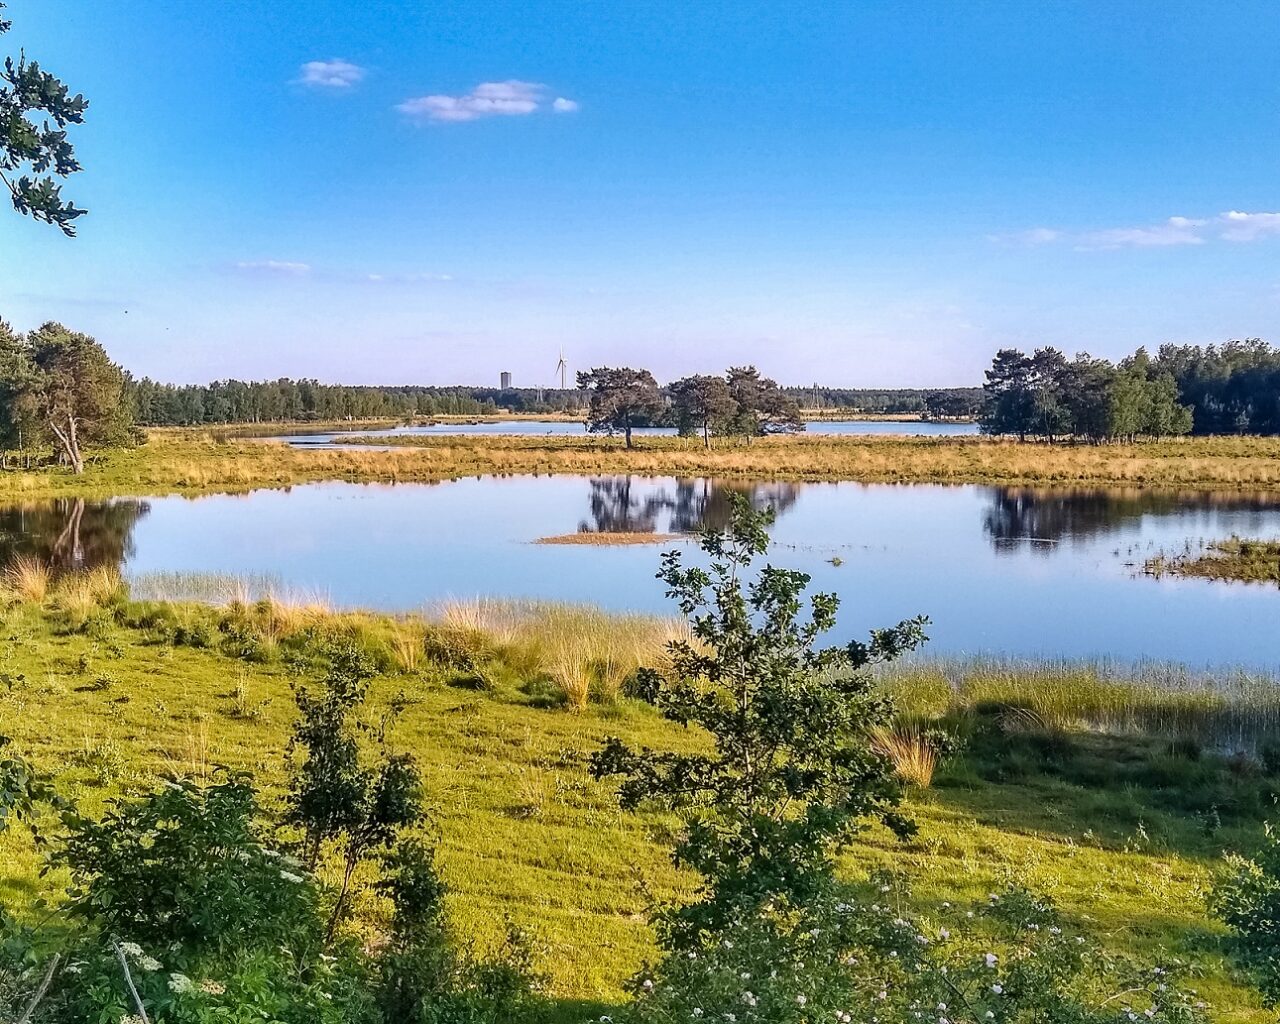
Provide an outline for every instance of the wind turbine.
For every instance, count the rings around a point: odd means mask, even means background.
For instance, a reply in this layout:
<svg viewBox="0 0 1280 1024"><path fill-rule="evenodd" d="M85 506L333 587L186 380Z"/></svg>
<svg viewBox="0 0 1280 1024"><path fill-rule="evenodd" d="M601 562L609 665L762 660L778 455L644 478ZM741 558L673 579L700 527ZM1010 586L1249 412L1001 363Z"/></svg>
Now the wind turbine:
<svg viewBox="0 0 1280 1024"><path fill-rule="evenodd" d="M566 378L567 372L567 364L564 358L562 349L561 349L556 371L560 379L560 390L567 390Z"/></svg>

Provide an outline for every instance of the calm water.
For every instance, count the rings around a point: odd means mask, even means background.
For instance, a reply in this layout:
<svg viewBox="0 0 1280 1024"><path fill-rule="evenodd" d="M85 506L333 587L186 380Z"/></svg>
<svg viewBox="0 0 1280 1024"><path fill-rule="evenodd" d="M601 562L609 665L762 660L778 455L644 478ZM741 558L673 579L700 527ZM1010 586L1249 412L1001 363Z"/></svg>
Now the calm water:
<svg viewBox="0 0 1280 1024"><path fill-rule="evenodd" d="M1183 497L1145 492L1031 490L1000 487L774 483L740 487L758 504L778 508L771 561L813 573L816 586L838 592L843 600L839 639L922 612L932 616L932 654L986 653L1180 661L1193 665L1280 668L1280 590L1269 587L1135 577L1136 568L1154 549L1180 547L1190 538L1280 534L1280 497ZM326 596L336 604L406 610L451 597L482 595L594 602L615 609L670 610L654 573L661 546L537 546L535 539L579 530L680 532L726 519L728 490L712 481L629 477L528 476L400 485L321 484L241 495L86 503L67 500L0 511L0 558L29 551L56 565L120 563L130 575L167 571L272 576L288 587Z"/></svg>
<svg viewBox="0 0 1280 1024"><path fill-rule="evenodd" d="M471 423L444 423L422 426L403 426L384 429L287 434L274 439L302 446L339 447L345 439L355 436L388 437L411 435L467 435L584 436L586 430L581 422L508 420L504 421ZM909 422L892 422L880 420L843 420L808 423L806 433L822 435L877 435L952 436L977 434L978 430L975 423ZM675 435L675 428L634 428L636 435Z"/></svg>

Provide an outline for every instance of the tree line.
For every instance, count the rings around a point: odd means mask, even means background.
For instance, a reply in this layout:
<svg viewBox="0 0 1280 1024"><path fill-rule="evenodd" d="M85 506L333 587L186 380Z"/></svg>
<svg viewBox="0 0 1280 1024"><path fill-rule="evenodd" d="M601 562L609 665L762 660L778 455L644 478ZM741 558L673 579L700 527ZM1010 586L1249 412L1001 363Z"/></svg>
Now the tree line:
<svg viewBox="0 0 1280 1024"><path fill-rule="evenodd" d="M1153 358L1143 347L1116 364L1081 353L1072 360L1050 346L1029 354L1013 348L999 350L985 376L980 426L984 433L1054 439L1071 436L1094 442L1195 434L1280 434L1280 350L1257 338L1206 346L1165 344Z"/></svg>

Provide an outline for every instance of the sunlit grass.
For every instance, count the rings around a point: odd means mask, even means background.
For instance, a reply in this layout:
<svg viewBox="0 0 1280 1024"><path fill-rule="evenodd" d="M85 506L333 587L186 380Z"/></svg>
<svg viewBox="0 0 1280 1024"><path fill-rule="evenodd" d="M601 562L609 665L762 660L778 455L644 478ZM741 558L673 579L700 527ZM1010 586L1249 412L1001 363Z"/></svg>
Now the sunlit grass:
<svg viewBox="0 0 1280 1024"><path fill-rule="evenodd" d="M1214 488L1229 490L1280 488L1280 438L1236 437L1172 439L1128 445L1048 445L973 437L794 436L762 438L750 444L718 438L709 450L697 440L644 436L631 451L617 438L562 436L414 436L397 439L393 450L305 449L196 429L151 430L142 447L97 453L80 478L56 467L0 473L0 494L18 500L67 494L94 495L237 491L323 480L362 482L431 482L462 476L526 473L620 473L762 479L1009 483L1037 485L1108 484L1116 486ZM384 446L388 438L370 439Z"/></svg>
<svg viewBox="0 0 1280 1024"><path fill-rule="evenodd" d="M533 930L551 994L566 1000L565 1021L584 1019L578 1000L620 1001L622 983L654 949L643 912L649 901L687 892L691 880L672 868L668 851L670 819L653 813L622 814L609 787L591 778L586 759L610 735L656 750L705 750L705 736L674 727L640 701L589 699L573 714L541 704L525 685L546 675L541 658L560 642L582 645L575 664L589 666L588 695L633 662L650 660L666 629L679 637L678 624L618 625L601 610L477 601L416 618L312 609L283 633L288 615L255 602L222 601L218 606L126 600L101 585L102 611L71 630L56 603L56 584L43 606L14 600L6 609L0 651L8 685L0 686L1 728L89 814L99 814L108 798L147 789L169 774L209 779L223 766L253 771L271 801L285 782L284 748L295 715L289 687L319 676L329 641L348 640L365 648L382 668L372 687L375 711L395 699L406 706L390 742L419 761L434 816L451 925L483 947L499 939L508 917ZM1265 678L1204 676L1174 668L993 661L908 664L881 679L902 701L900 773L912 782L904 809L920 833L905 845L878 827L863 833L843 864L851 874L886 865L911 875L922 906L977 899L1012 877L1054 897L1072 917L1088 915L1110 950L1149 956L1163 949L1208 963L1200 986L1224 1021L1262 1020L1257 1003L1223 967L1200 897L1221 850L1250 847L1268 810L1240 810L1220 828L1180 803L1217 801L1199 788L1208 772L1228 798L1264 791L1270 780L1170 754L1165 730L1220 727L1224 712L1269 716ZM978 771L962 750L939 767L918 756L933 719L987 702L999 703L1010 743L1065 729L1078 774L1065 778L1041 771L998 779ZM39 857L19 829L0 837L0 897L20 907L60 879L38 877ZM470 630L493 670L483 690L465 684L468 672L420 647L435 630ZM1153 790L1110 780L1122 762L1153 772L1173 803L1154 803ZM360 927L377 941L378 907L363 907ZM247 641L274 633L270 650ZM1077 780L1086 767L1099 781L1086 786ZM414 651L407 664L396 644Z"/></svg>
<svg viewBox="0 0 1280 1024"><path fill-rule="evenodd" d="M1280 740L1280 681L1268 674L1231 671L1210 675L1175 665L986 658L930 660L897 665L882 674L881 683L904 713L939 717L984 705L1006 705L1033 713L1041 723L1056 728L1173 738L1185 736L1224 750L1253 750L1269 740Z"/></svg>
<svg viewBox="0 0 1280 1024"><path fill-rule="evenodd" d="M6 589L19 600L39 604L44 601L50 589L51 577L49 569L32 556L18 556L4 570L3 578Z"/></svg>

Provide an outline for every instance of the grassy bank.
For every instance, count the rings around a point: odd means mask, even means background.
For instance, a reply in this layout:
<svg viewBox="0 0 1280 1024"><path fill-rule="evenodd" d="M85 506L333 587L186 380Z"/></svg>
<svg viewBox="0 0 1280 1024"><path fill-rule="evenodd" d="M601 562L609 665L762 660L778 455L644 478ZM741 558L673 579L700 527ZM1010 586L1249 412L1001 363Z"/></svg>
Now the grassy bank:
<svg viewBox="0 0 1280 1024"><path fill-rule="evenodd" d="M323 672L326 644L336 636L363 646L383 670L374 687L375 702L401 695L408 705L393 742L420 759L437 817L443 871L454 892L449 909L458 932L485 945L497 939L508 916L532 928L543 948L541 962L566 1022L607 1011L625 977L651 949L642 883L664 896L684 885L662 852L667 819L620 814L608 789L590 779L583 761L609 734L661 749L685 749L700 742L625 696L625 671L615 668L616 689L604 685L611 650L648 663L670 625L649 619L616 620L595 611L479 602L439 610L429 619L334 613L315 603L224 593L222 606L124 599L106 572L58 584L26 571L11 577L0 637L0 719L20 750L58 778L59 788L96 812L108 796L148 788L165 775L209 776L218 764L249 768L275 793L283 778L283 749L293 715L290 685ZM1156 680L1062 666L925 663L882 681L902 702L904 727L923 718L964 735L962 753L937 767L929 788L912 787L907 805L922 831L906 846L880 830L867 833L849 858L851 871L889 864L912 874L921 906L976 898L1012 877L1052 894L1075 917L1089 916L1112 949L1148 952L1164 946L1208 964L1198 984L1225 1020L1262 1020L1255 997L1230 978L1200 896L1220 853L1256 843L1280 785L1260 758L1221 756L1191 736L1195 717L1136 713L1169 705ZM1187 680L1187 703L1275 724L1277 699L1238 685L1211 696L1212 679ZM15 835L3 840L0 896L28 903L50 880L38 880L34 853ZM577 711L555 664L555 651L572 651L594 680ZM150 597L173 594L181 580L152 581ZM363 906L360 914L371 932L379 926L380 907Z"/></svg>
<svg viewBox="0 0 1280 1024"><path fill-rule="evenodd" d="M964 437L773 437L746 444L723 441L708 451L699 442L676 438L644 438L629 452L618 438L412 436L394 450L310 450L205 432L157 429L138 449L105 451L93 457L82 478L60 469L0 472L0 497L15 501L64 495L154 494L244 490L326 480L365 482L429 481L486 474L558 473L711 476L729 479L845 480L870 482L1021 483L1035 485L1097 485L1232 490L1280 489L1280 438L1226 438L1182 439L1133 445L1053 446Z"/></svg>
<svg viewBox="0 0 1280 1024"><path fill-rule="evenodd" d="M1144 572L1157 578L1167 575L1280 585L1280 541L1244 539L1233 537L1227 540L1207 543L1198 550L1190 550L1173 554L1163 552L1147 560L1144 565Z"/></svg>

